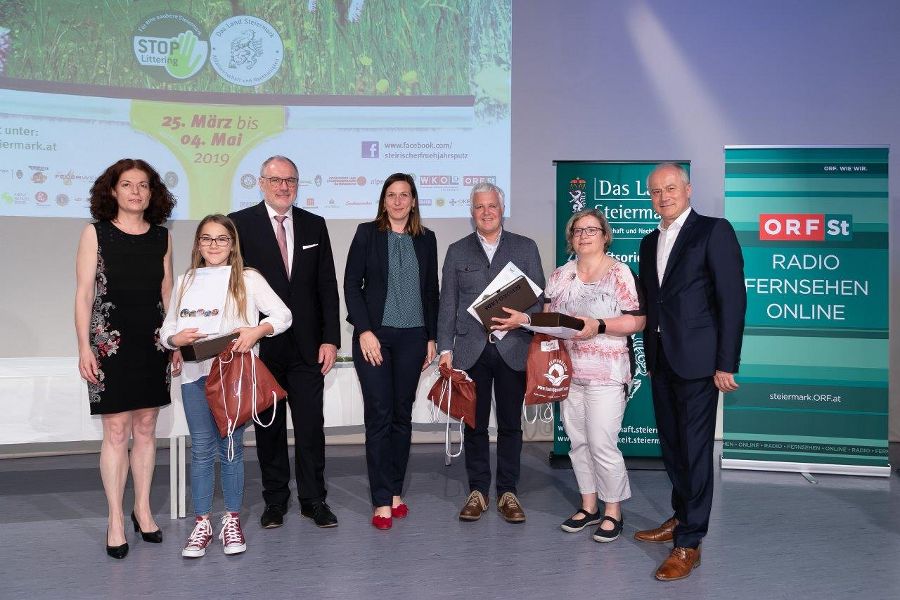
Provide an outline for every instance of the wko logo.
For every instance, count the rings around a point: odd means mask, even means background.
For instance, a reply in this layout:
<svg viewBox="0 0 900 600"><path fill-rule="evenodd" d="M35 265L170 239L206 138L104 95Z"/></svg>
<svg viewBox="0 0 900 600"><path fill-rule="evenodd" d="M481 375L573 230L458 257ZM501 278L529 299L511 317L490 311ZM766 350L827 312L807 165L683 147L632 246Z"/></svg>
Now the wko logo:
<svg viewBox="0 0 900 600"><path fill-rule="evenodd" d="M438 186L459 185L459 176L443 175L419 175L419 186Z"/></svg>
<svg viewBox="0 0 900 600"><path fill-rule="evenodd" d="M827 215L823 214L760 214L759 221L759 239L775 241L821 241L830 240L849 241L853 239L852 228L852 215L842 214Z"/></svg>

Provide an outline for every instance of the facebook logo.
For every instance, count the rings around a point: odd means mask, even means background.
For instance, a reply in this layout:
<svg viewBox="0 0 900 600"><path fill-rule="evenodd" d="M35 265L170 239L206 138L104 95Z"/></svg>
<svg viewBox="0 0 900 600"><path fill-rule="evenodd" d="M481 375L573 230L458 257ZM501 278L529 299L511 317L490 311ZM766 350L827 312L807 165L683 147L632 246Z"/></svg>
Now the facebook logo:
<svg viewBox="0 0 900 600"><path fill-rule="evenodd" d="M362 141L361 150L361 158L379 158L379 141Z"/></svg>

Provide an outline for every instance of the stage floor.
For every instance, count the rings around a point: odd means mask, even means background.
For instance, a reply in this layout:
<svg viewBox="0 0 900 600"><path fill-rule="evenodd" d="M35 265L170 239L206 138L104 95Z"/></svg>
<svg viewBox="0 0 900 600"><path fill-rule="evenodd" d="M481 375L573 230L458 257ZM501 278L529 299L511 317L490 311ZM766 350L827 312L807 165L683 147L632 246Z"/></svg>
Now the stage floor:
<svg viewBox="0 0 900 600"><path fill-rule="evenodd" d="M36 600L46 598L130 598L153 595L165 598L281 597L322 598L519 598L700 599L896 599L900 594L900 479L817 475L815 484L796 474L716 470L716 487L710 531L703 545L702 565L687 580L665 584L653 580L653 571L669 552L666 546L638 543L631 538L636 530L653 526L670 516L668 480L663 470L630 470L632 497L624 506L625 533L611 544L593 543L589 529L576 534L562 533L558 524L575 510L578 496L572 471L548 467L549 443L525 443L519 493L528 521L517 526L504 522L496 511L492 489L491 508L478 522L459 522L457 515L468 491L462 457L445 468L442 445L413 445L405 498L412 512L388 531L377 531L368 523L371 516L363 446L328 446L326 474L330 503L341 524L335 529L318 530L293 501L282 528L263 531L257 523L263 508L259 470L253 447L247 449L245 502L242 517L249 550L241 556L225 557L217 540L203 559L183 560L179 552L193 525L192 519L169 520L168 452L161 450L152 493L153 509L165 537L162 545L143 543L136 534L127 533L131 551L124 561L108 558L104 551L105 505L95 454L0 460L0 598ZM222 515L221 496L216 495L213 512ZM131 493L126 491L126 510L130 509Z"/></svg>

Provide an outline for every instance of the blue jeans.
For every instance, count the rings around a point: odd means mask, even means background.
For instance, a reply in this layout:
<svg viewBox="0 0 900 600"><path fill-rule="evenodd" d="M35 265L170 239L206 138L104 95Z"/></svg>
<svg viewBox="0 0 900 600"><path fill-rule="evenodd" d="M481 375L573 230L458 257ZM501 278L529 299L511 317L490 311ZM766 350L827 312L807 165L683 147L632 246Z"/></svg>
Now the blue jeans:
<svg viewBox="0 0 900 600"><path fill-rule="evenodd" d="M228 461L228 450L229 442L227 437L221 437L206 398L205 389L206 376L198 380L182 385L182 395L184 410L191 437L191 492L195 515L207 515L211 514L215 477L214 466L217 453L221 464L221 479L225 510L231 512L240 512L244 487L243 434L247 424L238 428L233 432L234 450L234 458Z"/></svg>

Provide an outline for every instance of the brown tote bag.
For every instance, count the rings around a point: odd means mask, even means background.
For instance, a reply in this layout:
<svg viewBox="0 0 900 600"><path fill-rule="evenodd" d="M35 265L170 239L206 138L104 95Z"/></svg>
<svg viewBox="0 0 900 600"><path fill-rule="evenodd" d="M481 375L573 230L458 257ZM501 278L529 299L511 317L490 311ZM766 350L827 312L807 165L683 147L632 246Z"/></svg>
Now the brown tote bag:
<svg viewBox="0 0 900 600"><path fill-rule="evenodd" d="M445 431L445 452L448 458L458 457L461 453L464 434L463 423L474 429L476 423L476 388L474 382L465 371L451 368L442 364L439 368L439 377L428 392L428 397L433 404L433 421L437 422L436 408L459 421L460 445L459 451L455 453L451 452L450 433L450 420L447 421Z"/></svg>
<svg viewBox="0 0 900 600"><path fill-rule="evenodd" d="M264 423L259 419L259 414L276 405L277 401L287 397L287 393L277 382L271 373L253 352L237 353L229 348L218 355L213 361L205 384L207 400L221 436L229 438L229 460L233 458L233 432L239 427L251 420L263 427L267 427L274 422L277 409L273 409L272 418L269 423Z"/></svg>
<svg viewBox="0 0 900 600"><path fill-rule="evenodd" d="M542 422L552 422L552 408L550 403L565 400L568 396L572 372L572 361L561 339L537 332L530 343L526 366L526 391L523 403L523 412L528 405L547 404L543 410L539 409L533 420L529 420L526 413L526 421L533 424L539 417Z"/></svg>

